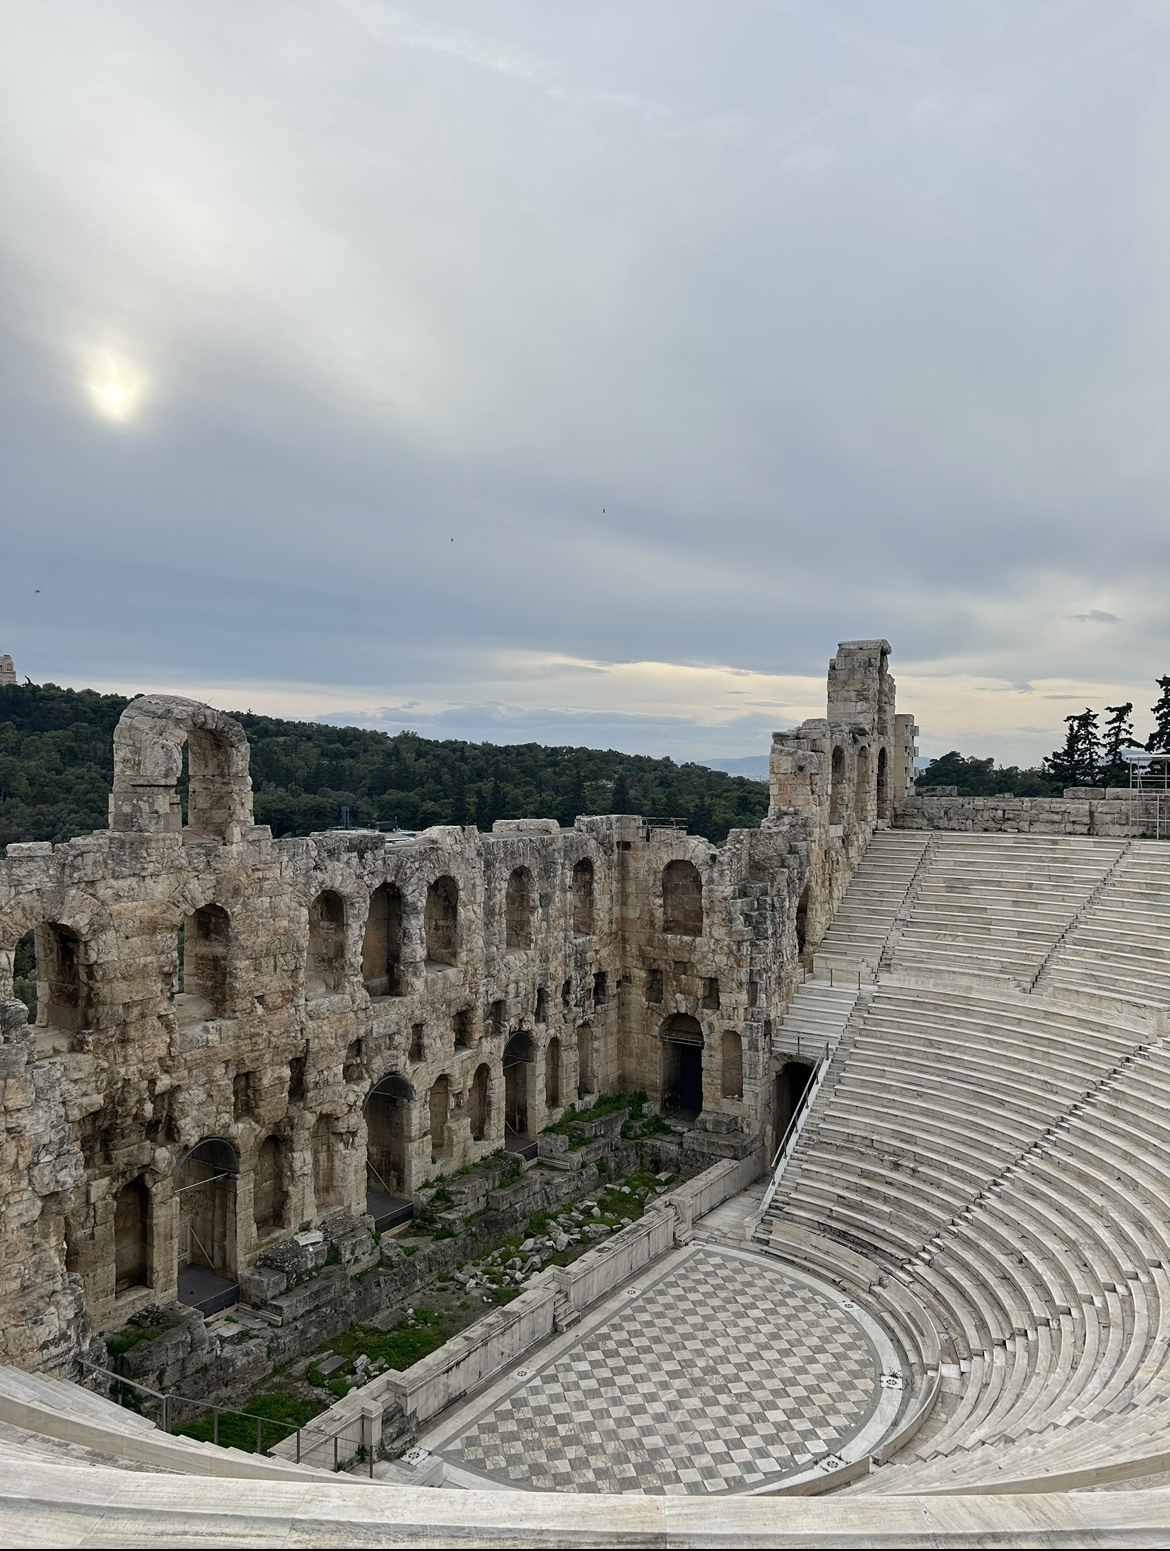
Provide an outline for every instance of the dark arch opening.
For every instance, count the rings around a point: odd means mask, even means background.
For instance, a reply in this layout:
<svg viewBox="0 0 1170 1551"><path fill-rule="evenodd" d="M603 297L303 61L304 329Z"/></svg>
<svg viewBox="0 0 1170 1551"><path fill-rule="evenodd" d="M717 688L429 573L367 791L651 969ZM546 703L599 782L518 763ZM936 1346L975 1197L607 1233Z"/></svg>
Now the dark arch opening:
<svg viewBox="0 0 1170 1551"><path fill-rule="evenodd" d="M122 1293L134 1287L148 1285L148 1222L149 1194L144 1181L139 1177L128 1182L117 1195L115 1206L115 1293Z"/></svg>
<svg viewBox="0 0 1170 1551"><path fill-rule="evenodd" d="M343 983L345 963L345 905L341 896L333 890L326 890L316 897L309 909L309 940L306 970L306 996L311 998L329 994L340 989Z"/></svg>
<svg viewBox="0 0 1170 1551"><path fill-rule="evenodd" d="M561 1070L561 1040L555 1036L550 1039L546 1052L545 1099L547 1109L555 1110L561 1107L561 1091L562 1087Z"/></svg>
<svg viewBox="0 0 1170 1551"><path fill-rule="evenodd" d="M586 1022L579 1026L576 1033L576 1039L578 1062L578 1096L582 1097L595 1091L597 1085L594 1035L590 1024Z"/></svg>
<svg viewBox="0 0 1170 1551"><path fill-rule="evenodd" d="M833 825L843 823L845 757L843 748L838 746L833 749L831 760L831 773L829 822Z"/></svg>
<svg viewBox="0 0 1170 1551"><path fill-rule="evenodd" d="M808 916L811 894L811 883L806 885L798 901L795 917L795 926L798 954L803 954L805 949L808 937Z"/></svg>
<svg viewBox="0 0 1170 1551"><path fill-rule="evenodd" d="M263 1142L258 1150L253 1176L253 1214L257 1234L264 1237L284 1227L286 1199L284 1184L284 1150L278 1137L270 1135Z"/></svg>
<svg viewBox="0 0 1170 1551"><path fill-rule="evenodd" d="M865 824L869 819L870 787L870 754L868 748L864 747L858 751L856 763L854 799L854 815L858 823Z"/></svg>
<svg viewBox="0 0 1170 1551"><path fill-rule="evenodd" d="M175 1168L175 1194L178 1205L178 1293L180 1302L197 1308L207 1315L234 1304L239 1297L236 1282L236 1184L239 1164L235 1148L224 1138L205 1138L182 1154Z"/></svg>
<svg viewBox="0 0 1170 1551"><path fill-rule="evenodd" d="M774 1106L775 1146L779 1146L791 1122L801 1109L814 1068L811 1064L801 1061L792 1060L785 1063L774 1078Z"/></svg>
<svg viewBox="0 0 1170 1551"><path fill-rule="evenodd" d="M888 820L891 816L889 794L888 759L886 747L882 747L878 753L876 782L877 816L878 820Z"/></svg>
<svg viewBox="0 0 1170 1551"><path fill-rule="evenodd" d="M408 1220L411 1214L410 1203L406 1198L407 1145L410 1108L415 1096L410 1082L399 1073L390 1073L375 1083L368 1093L363 1106L367 1132L367 1172L366 1211L374 1220L377 1231L384 1231L392 1217L396 1223Z"/></svg>
<svg viewBox="0 0 1170 1551"><path fill-rule="evenodd" d="M79 934L67 925L49 922L37 927L34 933L36 985L37 1024L72 1032L88 1027L90 1019L88 988L83 974L83 945Z"/></svg>
<svg viewBox="0 0 1170 1551"><path fill-rule="evenodd" d="M517 1031L511 1035L505 1046L503 1054L503 1069L505 1085L505 1147L515 1140L528 1140L529 1123L528 1110L529 1101L528 1073L536 1058L534 1041L527 1031Z"/></svg>
<svg viewBox="0 0 1170 1551"><path fill-rule="evenodd" d="M591 859L583 858L574 865L572 876L572 928L575 935L591 935L594 930L594 868Z"/></svg>
<svg viewBox="0 0 1170 1551"><path fill-rule="evenodd" d="M226 1017L227 1010L228 974L231 941L231 928L229 915L220 905L209 903L196 910L183 921L181 971L183 990L173 998L179 1022L196 1022Z"/></svg>
<svg viewBox="0 0 1170 1551"><path fill-rule="evenodd" d="M487 1131L489 1115L489 1098L490 1070L486 1063L481 1063L476 1069L471 1086L469 1102L469 1116L472 1139L478 1141L483 1140Z"/></svg>
<svg viewBox="0 0 1170 1551"><path fill-rule="evenodd" d="M505 911L505 947L511 950L523 950L531 947L533 940L533 895L531 874L528 868L522 866L512 870L506 886Z"/></svg>
<svg viewBox="0 0 1170 1551"><path fill-rule="evenodd" d="M362 972L365 989L371 998L401 995L401 966L403 907L401 891L393 884L382 884L371 896L362 949Z"/></svg>
<svg viewBox="0 0 1170 1551"><path fill-rule="evenodd" d="M661 1105L663 1114L684 1121L693 1121L703 1109L703 1054L704 1040L700 1023L691 1015L675 1014L664 1023L660 1032L661 1052Z"/></svg>
<svg viewBox="0 0 1170 1551"><path fill-rule="evenodd" d="M456 965L457 961L458 887L454 879L448 876L441 876L433 881L428 888L424 917L424 929L427 963L438 966Z"/></svg>
<svg viewBox="0 0 1170 1551"><path fill-rule="evenodd" d="M703 933L703 897L702 880L697 868L687 860L675 860L666 865L662 877L663 913L663 931L670 933L697 936Z"/></svg>

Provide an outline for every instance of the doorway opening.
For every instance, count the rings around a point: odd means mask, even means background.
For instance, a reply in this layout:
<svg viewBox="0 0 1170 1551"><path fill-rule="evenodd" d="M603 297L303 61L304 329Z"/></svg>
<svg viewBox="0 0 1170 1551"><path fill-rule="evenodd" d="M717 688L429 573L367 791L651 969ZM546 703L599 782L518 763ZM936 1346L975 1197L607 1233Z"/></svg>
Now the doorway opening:
<svg viewBox="0 0 1170 1551"><path fill-rule="evenodd" d="M413 1088L401 1074L392 1073L384 1077L372 1087L365 1102L364 1109L367 1131L367 1172L366 1209L378 1233L411 1219L414 1208L405 1193L407 1138L410 1105L414 1098Z"/></svg>
<svg viewBox="0 0 1170 1551"><path fill-rule="evenodd" d="M178 1206L178 1297L180 1303L197 1308L206 1316L235 1304L239 1300L236 1279L236 1186L239 1162L233 1144L222 1138L206 1138L184 1153L176 1166L175 1195Z"/></svg>
<svg viewBox="0 0 1170 1551"><path fill-rule="evenodd" d="M503 1055L503 1068L505 1087L505 1148L526 1158L536 1155L536 1143L529 1138L529 1069L535 1062L535 1047L531 1035L524 1031L518 1031L511 1036L505 1047Z"/></svg>
<svg viewBox="0 0 1170 1551"><path fill-rule="evenodd" d="M661 1034L661 1105L663 1115L685 1122L693 1122L703 1109L703 1034L698 1021L689 1015L677 1014L665 1022Z"/></svg>

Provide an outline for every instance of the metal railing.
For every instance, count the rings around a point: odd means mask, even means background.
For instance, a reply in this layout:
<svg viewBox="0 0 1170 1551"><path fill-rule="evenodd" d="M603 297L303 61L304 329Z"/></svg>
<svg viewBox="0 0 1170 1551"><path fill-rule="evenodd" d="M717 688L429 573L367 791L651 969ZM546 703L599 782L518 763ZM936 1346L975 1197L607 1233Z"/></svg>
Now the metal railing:
<svg viewBox="0 0 1170 1551"><path fill-rule="evenodd" d="M828 1069L832 1054L830 1045L827 1040L798 1104L789 1120L772 1161L771 1169L772 1175L758 1211L753 1218L753 1227L761 1221L767 1212L782 1176L787 1150L799 1132L803 1118L809 1113Z"/></svg>
<svg viewBox="0 0 1170 1551"><path fill-rule="evenodd" d="M212 1416L212 1444L232 1448L230 1444L220 1445L220 1422L222 1417L237 1418L255 1424L255 1453L281 1459L285 1456L271 1456L271 1446L264 1446L264 1427L283 1429L284 1438L277 1438L277 1444L295 1436L295 1464L314 1464L313 1456L323 1453L326 1461L317 1467L340 1471L354 1462L367 1462L371 1480L379 1439L365 1436L365 1418L357 1417L350 1426L358 1432L356 1437L347 1436L351 1428L333 1432L216 1405L205 1398L197 1399L172 1392L160 1392L84 1359L79 1359L80 1366L118 1386L148 1397L161 1405L161 1431L174 1435L176 1407L185 1406Z"/></svg>

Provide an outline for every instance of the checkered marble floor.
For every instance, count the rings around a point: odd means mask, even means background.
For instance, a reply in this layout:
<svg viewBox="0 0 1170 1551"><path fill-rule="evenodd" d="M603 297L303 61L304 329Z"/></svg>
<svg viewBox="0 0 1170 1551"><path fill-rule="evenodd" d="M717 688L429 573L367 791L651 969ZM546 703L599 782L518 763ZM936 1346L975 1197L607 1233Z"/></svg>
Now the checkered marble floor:
<svg viewBox="0 0 1170 1551"><path fill-rule="evenodd" d="M860 1430L878 1403L880 1364L863 1330L849 1315L813 1289L767 1264L705 1247L637 1295L605 1322L522 1383L437 1451L451 1464L532 1490L662 1494L740 1492L806 1466L814 1458L835 1450Z"/></svg>

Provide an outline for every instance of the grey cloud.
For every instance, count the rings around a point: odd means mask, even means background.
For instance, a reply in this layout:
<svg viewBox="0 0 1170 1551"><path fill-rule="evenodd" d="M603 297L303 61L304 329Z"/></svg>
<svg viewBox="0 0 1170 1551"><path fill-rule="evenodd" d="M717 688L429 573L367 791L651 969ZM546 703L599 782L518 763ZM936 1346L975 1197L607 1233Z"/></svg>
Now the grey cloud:
<svg viewBox="0 0 1170 1551"><path fill-rule="evenodd" d="M1119 617L1104 611L1095 609L1089 612L1068 616L1068 617L1081 623L1093 622L1110 624L1122 622Z"/></svg>
<svg viewBox="0 0 1170 1551"><path fill-rule="evenodd" d="M1169 570L1165 305L1170 241L1159 223L1160 171L1148 152L1170 129L1160 66L1170 24L1163 11L1054 0L964 8L811 0L776 6L479 4L208 0L193 9L132 0L50 0L9 14L0 83L8 215L0 241L0 452L6 471L4 641L34 677L150 682L162 673L330 684L410 685L428 643L468 656L511 647L594 660L717 663L770 672L818 673L840 637L889 636L902 663L926 659L1010 683L1086 675L1118 684L1151 679ZM94 418L85 380L100 352L124 355L147 379L139 419L117 427ZM1132 632L1068 632L1060 604L1107 584ZM667 736L647 718L623 738Z"/></svg>

